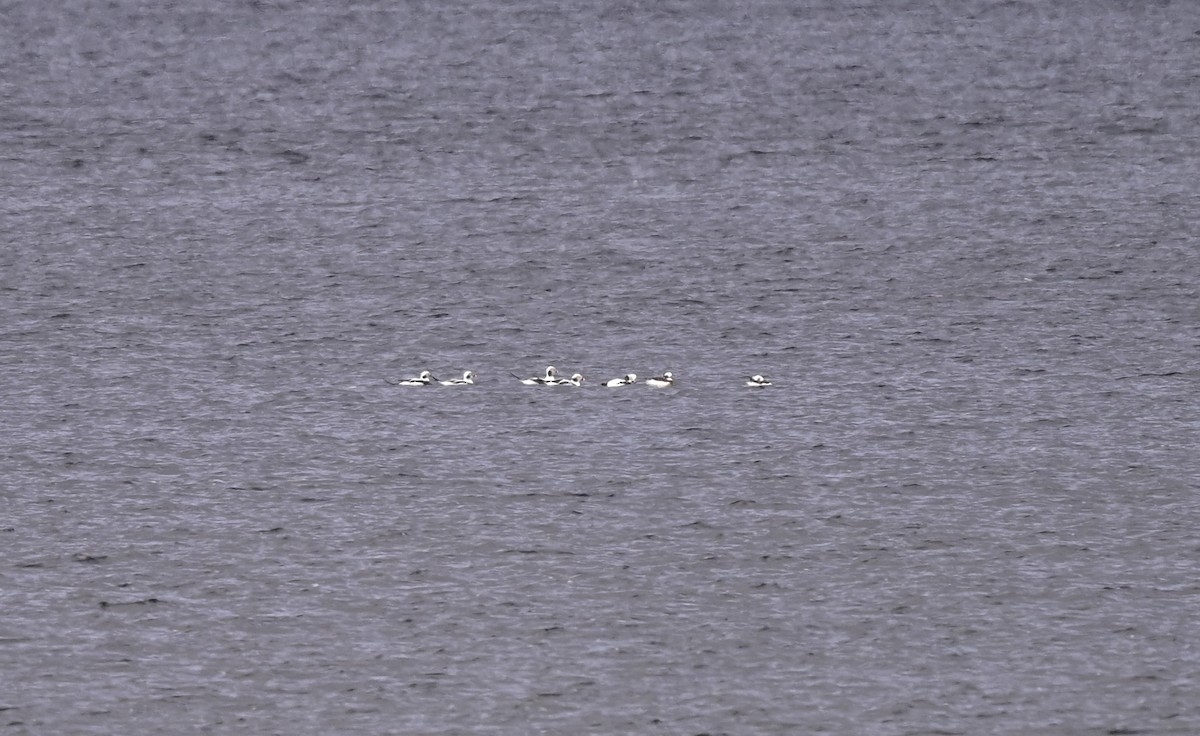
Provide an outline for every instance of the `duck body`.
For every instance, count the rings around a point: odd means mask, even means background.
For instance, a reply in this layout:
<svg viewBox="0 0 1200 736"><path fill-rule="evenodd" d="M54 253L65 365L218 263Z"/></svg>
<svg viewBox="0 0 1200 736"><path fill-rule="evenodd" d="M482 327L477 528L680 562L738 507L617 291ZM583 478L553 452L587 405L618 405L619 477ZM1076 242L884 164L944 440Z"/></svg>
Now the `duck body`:
<svg viewBox="0 0 1200 736"><path fill-rule="evenodd" d="M556 378L553 383L547 385L583 385L583 377L582 373L572 373L571 378Z"/></svg>
<svg viewBox="0 0 1200 736"><path fill-rule="evenodd" d="M535 377L520 379L521 383L525 385L556 385L560 380L557 375L557 369L552 365L546 367L545 375L540 377Z"/></svg>
<svg viewBox="0 0 1200 736"><path fill-rule="evenodd" d="M748 387L765 387L770 386L773 384L763 376L756 374L747 381L745 385Z"/></svg>
<svg viewBox="0 0 1200 736"><path fill-rule="evenodd" d="M398 385L403 386L429 386L437 381L429 370L425 370L420 373L418 377L405 379L399 382Z"/></svg>
<svg viewBox="0 0 1200 736"><path fill-rule="evenodd" d="M606 387L615 387L635 384L637 381L637 377L635 373L630 373L621 378L615 378L605 382L603 385Z"/></svg>
<svg viewBox="0 0 1200 736"><path fill-rule="evenodd" d="M440 381L440 384L444 386L469 385L474 385L475 374L472 371L466 370L461 378L455 378L444 381Z"/></svg>
<svg viewBox="0 0 1200 736"><path fill-rule="evenodd" d="M649 378L644 381L646 385L657 388L668 387L673 385L674 379L672 372L668 371L662 374L662 376Z"/></svg>

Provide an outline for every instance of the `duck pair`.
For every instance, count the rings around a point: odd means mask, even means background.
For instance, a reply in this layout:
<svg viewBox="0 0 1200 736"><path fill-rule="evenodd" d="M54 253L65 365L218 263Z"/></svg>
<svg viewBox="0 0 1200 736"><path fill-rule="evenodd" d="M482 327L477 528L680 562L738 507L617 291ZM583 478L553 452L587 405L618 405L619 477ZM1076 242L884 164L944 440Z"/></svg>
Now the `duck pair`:
<svg viewBox="0 0 1200 736"><path fill-rule="evenodd" d="M464 385L474 385L475 374L469 370L464 372L461 378L456 378L443 381L439 381L430 371L424 370L416 377L405 379L398 382L394 385L407 386L427 386L438 384L445 386Z"/></svg>
<svg viewBox="0 0 1200 736"><path fill-rule="evenodd" d="M644 383L649 386L659 388L667 387L673 385L674 379L673 374L668 371L659 376L645 379ZM615 387L635 384L638 380L637 374L631 373L621 378L612 379L602 384L607 387Z"/></svg>

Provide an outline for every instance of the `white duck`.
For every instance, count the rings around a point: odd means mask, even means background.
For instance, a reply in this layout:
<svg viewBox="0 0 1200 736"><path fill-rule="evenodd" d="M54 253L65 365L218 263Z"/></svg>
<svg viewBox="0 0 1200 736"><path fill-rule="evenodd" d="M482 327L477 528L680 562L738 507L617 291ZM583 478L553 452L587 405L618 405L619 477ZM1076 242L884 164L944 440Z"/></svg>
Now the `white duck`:
<svg viewBox="0 0 1200 736"><path fill-rule="evenodd" d="M406 379L399 381L398 385L403 386L428 386L437 381L430 371L425 370L420 373L418 377Z"/></svg>
<svg viewBox="0 0 1200 736"><path fill-rule="evenodd" d="M673 374L669 371L663 373L661 377L654 377L646 379L645 384L649 386L659 388L673 386L674 379Z"/></svg>
<svg viewBox="0 0 1200 736"><path fill-rule="evenodd" d="M553 385L562 380L557 377L557 370L553 365L546 367L545 375L541 377L536 377L520 379L521 383L525 385Z"/></svg>
<svg viewBox="0 0 1200 736"><path fill-rule="evenodd" d="M635 373L630 373L621 378L615 378L605 382L603 385L606 387L615 387L635 384L637 381L637 377Z"/></svg>
<svg viewBox="0 0 1200 736"><path fill-rule="evenodd" d="M462 378L455 378L439 382L444 386L469 385L474 385L475 374L472 371L468 370L463 373Z"/></svg>

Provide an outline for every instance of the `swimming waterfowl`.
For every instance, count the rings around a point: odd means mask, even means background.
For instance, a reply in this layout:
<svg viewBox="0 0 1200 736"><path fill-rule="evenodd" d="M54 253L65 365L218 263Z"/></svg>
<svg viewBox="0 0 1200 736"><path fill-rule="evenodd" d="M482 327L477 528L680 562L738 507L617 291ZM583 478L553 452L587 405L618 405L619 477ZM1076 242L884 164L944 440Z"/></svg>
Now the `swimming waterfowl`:
<svg viewBox="0 0 1200 736"><path fill-rule="evenodd" d="M553 385L562 380L557 377L557 370L553 365L546 367L545 375L541 377L536 377L520 379L521 383L525 385Z"/></svg>
<svg viewBox="0 0 1200 736"><path fill-rule="evenodd" d="M568 379L558 379L555 385L560 385L581 386L585 379L581 374L575 373Z"/></svg>
<svg viewBox="0 0 1200 736"><path fill-rule="evenodd" d="M630 373L621 378L614 378L602 384L607 387L614 387L627 385L631 385L637 382L637 377L635 373Z"/></svg>
<svg viewBox="0 0 1200 736"><path fill-rule="evenodd" d="M663 373L661 377L654 377L646 379L645 384L652 387L670 387L673 383L673 374L669 371Z"/></svg>
<svg viewBox="0 0 1200 736"><path fill-rule="evenodd" d="M772 386L771 382L765 379L763 375L756 374L747 381L745 385L749 387L759 387Z"/></svg>
<svg viewBox="0 0 1200 736"><path fill-rule="evenodd" d="M438 380L432 376L432 372L425 370L420 373L418 377L405 379L399 382L397 385L404 386L426 386L431 385Z"/></svg>
<svg viewBox="0 0 1200 736"><path fill-rule="evenodd" d="M443 386L466 385L473 385L474 383L475 374L472 371L466 370L461 378L455 378L440 382Z"/></svg>

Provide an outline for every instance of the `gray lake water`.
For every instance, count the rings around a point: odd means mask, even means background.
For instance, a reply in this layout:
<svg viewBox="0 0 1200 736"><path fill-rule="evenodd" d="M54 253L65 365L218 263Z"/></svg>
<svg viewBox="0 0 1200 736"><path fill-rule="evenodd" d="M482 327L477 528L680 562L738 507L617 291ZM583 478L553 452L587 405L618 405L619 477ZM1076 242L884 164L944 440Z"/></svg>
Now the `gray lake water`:
<svg viewBox="0 0 1200 736"><path fill-rule="evenodd" d="M0 2L0 734L1188 734L1200 733L1200 369L1200 6L1190 2L611 2L105 2ZM445 378L474 369L475 387L400 388L388 383L426 368ZM521 386L549 364L588 377L580 389ZM604 378L670 370L676 386L602 388ZM770 389L742 386L753 372L773 379Z"/></svg>

